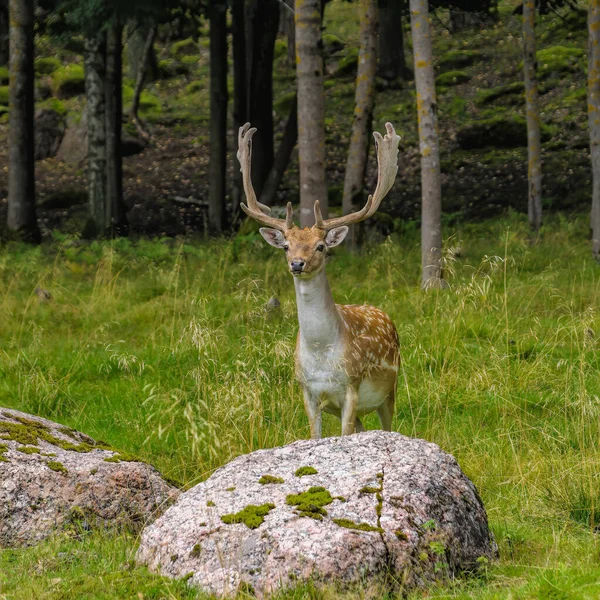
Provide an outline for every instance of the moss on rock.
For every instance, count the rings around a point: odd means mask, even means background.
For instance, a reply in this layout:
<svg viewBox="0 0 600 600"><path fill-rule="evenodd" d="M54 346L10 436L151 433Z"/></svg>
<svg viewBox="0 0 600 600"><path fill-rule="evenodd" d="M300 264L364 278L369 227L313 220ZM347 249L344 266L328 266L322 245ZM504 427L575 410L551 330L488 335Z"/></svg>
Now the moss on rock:
<svg viewBox="0 0 600 600"><path fill-rule="evenodd" d="M7 86L0 86L0 105L3 105L8 106L9 102L9 87Z"/></svg>
<svg viewBox="0 0 600 600"><path fill-rule="evenodd" d="M69 471L65 468L63 464L57 461L50 461L46 464L51 470L65 474Z"/></svg>
<svg viewBox="0 0 600 600"><path fill-rule="evenodd" d="M36 75L49 75L53 73L58 70L61 66L61 62L58 58L54 57L37 57L34 62L34 67Z"/></svg>
<svg viewBox="0 0 600 600"><path fill-rule="evenodd" d="M322 521L322 517L327 515L327 511L323 507L332 503L334 499L328 490L323 487L317 486L313 486L306 491L299 494L289 494L286 499L286 504L296 507L297 513L301 516L308 517Z"/></svg>
<svg viewBox="0 0 600 600"><path fill-rule="evenodd" d="M40 449L38 447L34 446L21 446L16 448L16 450L25 454L38 454L40 453Z"/></svg>
<svg viewBox="0 0 600 600"><path fill-rule="evenodd" d="M249 529L257 529L264 521L265 516L273 509L275 508L275 505L271 503L267 503L262 505L249 505L237 513L223 515L221 518L222 522L227 524L244 523Z"/></svg>
<svg viewBox="0 0 600 600"><path fill-rule="evenodd" d="M464 71L457 70L453 70L441 74L436 77L435 82L436 86L441 87L446 87L458 85L466 82L470 80L471 76Z"/></svg>
<svg viewBox="0 0 600 600"><path fill-rule="evenodd" d="M582 69L585 58L585 52L582 48L569 47L558 45L539 50L536 54L537 62L537 72L540 80L548 79L552 75L578 71Z"/></svg>
<svg viewBox="0 0 600 600"><path fill-rule="evenodd" d="M483 58L483 54L481 52L473 50L451 50L441 56L438 62L438 68L443 71L466 67L471 65Z"/></svg>
<svg viewBox="0 0 600 600"><path fill-rule="evenodd" d="M525 99L524 96L525 90L523 82L515 82L491 88L484 90L479 90L475 98L475 104L480 107L493 103L499 100L502 105L515 105L524 103Z"/></svg>
<svg viewBox="0 0 600 600"><path fill-rule="evenodd" d="M314 467L310 466L305 466L298 468L295 472L295 476L297 477L301 477L311 475L318 474L318 472Z"/></svg>
<svg viewBox="0 0 600 600"><path fill-rule="evenodd" d="M268 474L264 474L259 480L258 482L263 485L270 484L282 484L284 483L284 479L280 477L275 476Z"/></svg>
<svg viewBox="0 0 600 600"><path fill-rule="evenodd" d="M8 462L8 459L2 455L8 451L8 446L4 444L0 444L0 462Z"/></svg>
<svg viewBox="0 0 600 600"><path fill-rule="evenodd" d="M198 47L195 41L191 38L187 38L176 42L171 46L170 50L170 54L175 58L180 58L184 56L198 53Z"/></svg>
<svg viewBox="0 0 600 600"><path fill-rule="evenodd" d="M370 525L366 523L356 523L348 519L332 519L333 522L339 526L344 528L358 530L358 531L375 532L382 533L384 532L383 528L375 526Z"/></svg>
<svg viewBox="0 0 600 600"><path fill-rule="evenodd" d="M0 67L0 85L7 85L9 81L9 72L7 67L1 66Z"/></svg>
<svg viewBox="0 0 600 600"><path fill-rule="evenodd" d="M53 82L52 86L54 94L60 99L64 99L83 94L85 93L85 79L83 66L78 64L70 64L61 67L54 71L52 78Z"/></svg>

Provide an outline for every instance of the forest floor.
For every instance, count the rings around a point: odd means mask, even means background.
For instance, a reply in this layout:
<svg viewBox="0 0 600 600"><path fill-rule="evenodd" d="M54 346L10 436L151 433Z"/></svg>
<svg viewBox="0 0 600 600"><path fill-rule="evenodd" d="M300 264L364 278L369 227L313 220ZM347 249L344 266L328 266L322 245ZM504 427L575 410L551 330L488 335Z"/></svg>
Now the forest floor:
<svg viewBox="0 0 600 600"><path fill-rule="evenodd" d="M434 61L436 65L445 223L481 219L513 210L526 211L527 195L526 132L522 83L520 17L513 13L517 0L501 0L498 22L451 34L444 11L433 18ZM181 198L204 203L208 197L208 170L209 76L206 22L194 34L200 41L162 41L158 46L161 78L149 84L142 100L142 115L152 133L152 146L124 160L124 188L132 234L143 235L184 235L204 232L204 208L182 202ZM590 204L591 188L587 127L586 72L586 5L581 1L581 10L549 14L540 18L537 29L542 121L544 125L543 163L544 173L544 209L578 212ZM357 3L331 0L325 13L327 174L330 205L340 211L346 156L352 123L358 32ZM385 121L392 121L401 135L400 170L396 184L377 216L378 229L385 234L407 221L418 219L420 210L420 180L414 82L400 81L391 84L379 79L373 128L383 132ZM55 228L78 235L86 220L85 197L86 177L85 158L72 164L53 158L38 162L37 174L40 224L47 238ZM82 91L81 55L61 48L45 35L38 40L38 53L47 73L37 78L40 97L66 89L64 81L72 82L71 94ZM274 69L276 145L283 132L295 86L293 66L288 62L286 39L277 39ZM0 222L4 222L7 191L7 116L0 106ZM80 94L61 99L45 98L37 107L57 107L72 124L79 119L85 102ZM295 152L278 196L278 204L298 200L298 166ZM239 168L235 159L237 132L230 131L228 166L232 182L233 170ZM374 187L377 167L371 155L367 177L367 190ZM125 79L125 107L131 103L133 81ZM412 64L410 36L406 28L407 66ZM56 55L63 64L54 71L48 60ZM130 122L124 127L128 136L135 130Z"/></svg>
<svg viewBox="0 0 600 600"><path fill-rule="evenodd" d="M372 303L388 312L399 329L403 358L393 430L432 441L454 455L482 495L501 556L474 579L458 579L447 586L415 593L414 598L529 599L597 599L600 595L600 477L600 269L591 258L585 218L551 217L532 246L525 217L512 212L509 217L449 228L445 242L445 271L451 289L424 293L419 290L419 232L412 226L355 256L338 249L328 264L334 297L341 303ZM11 244L0 249L0 405L27 411L64 423L154 464L163 474L191 487L237 455L310 436L292 366L297 323L292 285L281 254L266 245L256 233L230 240L202 243L171 239L82 243L68 236L36 248ZM205 598L181 583L164 579L135 566L136 536L98 531L61 534L35 547L0 551L0 599ZM310 586L280 594L280 599L393 598L381 590L318 590ZM265 305L273 293L281 299L281 313L265 313ZM339 435L339 422L325 414L324 434ZM50 291L52 300L41 303L34 291L36 285ZM365 421L368 428L379 427L373 414Z"/></svg>

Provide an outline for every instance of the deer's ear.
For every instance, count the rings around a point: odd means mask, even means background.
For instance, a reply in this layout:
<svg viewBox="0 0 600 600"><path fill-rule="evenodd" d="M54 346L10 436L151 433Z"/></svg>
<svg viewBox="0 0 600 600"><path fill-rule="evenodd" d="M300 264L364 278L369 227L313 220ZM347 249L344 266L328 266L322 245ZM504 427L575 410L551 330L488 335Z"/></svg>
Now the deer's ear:
<svg viewBox="0 0 600 600"><path fill-rule="evenodd" d="M342 243L346 236L349 230L348 226L342 226L331 229L327 234L325 240L326 245L331 248L337 246Z"/></svg>
<svg viewBox="0 0 600 600"><path fill-rule="evenodd" d="M265 240L272 246L278 248L283 248L286 242L286 240L282 232L274 229L268 228L260 228L260 233Z"/></svg>

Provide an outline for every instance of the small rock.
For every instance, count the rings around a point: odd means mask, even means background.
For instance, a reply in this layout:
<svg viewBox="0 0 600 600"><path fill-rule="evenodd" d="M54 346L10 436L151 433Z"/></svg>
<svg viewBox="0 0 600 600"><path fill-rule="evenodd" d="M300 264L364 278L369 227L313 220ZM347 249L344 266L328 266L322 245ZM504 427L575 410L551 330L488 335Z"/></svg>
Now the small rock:
<svg viewBox="0 0 600 600"><path fill-rule="evenodd" d="M39 287L36 287L35 290L34 290L41 304L42 303L47 302L51 300L52 299L52 295L49 291Z"/></svg>

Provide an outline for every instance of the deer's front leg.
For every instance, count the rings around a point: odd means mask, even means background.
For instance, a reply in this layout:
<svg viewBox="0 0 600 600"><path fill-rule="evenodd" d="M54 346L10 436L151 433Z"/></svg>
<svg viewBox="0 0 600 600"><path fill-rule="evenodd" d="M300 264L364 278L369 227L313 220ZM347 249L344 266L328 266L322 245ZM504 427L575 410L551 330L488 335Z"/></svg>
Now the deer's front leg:
<svg viewBox="0 0 600 600"><path fill-rule="evenodd" d="M322 435L322 412L318 396L311 394L310 390L305 386L303 385L304 406L309 422L311 433L311 439L321 439Z"/></svg>
<svg viewBox="0 0 600 600"><path fill-rule="evenodd" d="M346 393L341 415L342 427L342 435L349 435L355 433L356 417L358 398L358 389L352 385L348 385L346 389Z"/></svg>

